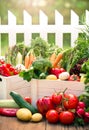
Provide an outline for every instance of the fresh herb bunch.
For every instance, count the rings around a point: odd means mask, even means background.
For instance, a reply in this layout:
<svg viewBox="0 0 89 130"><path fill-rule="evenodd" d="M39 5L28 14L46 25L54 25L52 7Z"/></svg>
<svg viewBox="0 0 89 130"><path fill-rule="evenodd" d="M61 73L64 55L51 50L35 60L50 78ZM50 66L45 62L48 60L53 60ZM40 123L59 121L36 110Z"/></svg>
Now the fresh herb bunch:
<svg viewBox="0 0 89 130"><path fill-rule="evenodd" d="M61 63L61 64L67 71L71 73L75 73L79 75L79 74L81 71L81 66L86 60L87 62L87 60L89 57L89 39L86 38L85 34L84 34L80 36L79 36L77 40L75 42L75 47L74 48L70 48L66 51L65 52L64 57L63 55L63 59Z"/></svg>

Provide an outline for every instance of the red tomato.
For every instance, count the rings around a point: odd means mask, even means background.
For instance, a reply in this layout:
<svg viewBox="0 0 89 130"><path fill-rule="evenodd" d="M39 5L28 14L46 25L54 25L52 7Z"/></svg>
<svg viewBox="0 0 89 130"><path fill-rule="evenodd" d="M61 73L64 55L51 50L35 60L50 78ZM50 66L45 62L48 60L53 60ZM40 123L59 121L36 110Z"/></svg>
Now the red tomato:
<svg viewBox="0 0 89 130"><path fill-rule="evenodd" d="M59 75L59 74L66 71L64 70L66 69L60 68L54 68L50 69L50 72L48 73L56 75L57 79Z"/></svg>
<svg viewBox="0 0 89 130"><path fill-rule="evenodd" d="M63 124L68 125L73 123L75 117L73 113L68 111L64 111L60 113L59 116L59 121Z"/></svg>
<svg viewBox="0 0 89 130"><path fill-rule="evenodd" d="M65 108L68 109L76 109L79 101L77 96L73 94L64 94L64 98L65 98L63 102Z"/></svg>
<svg viewBox="0 0 89 130"><path fill-rule="evenodd" d="M24 100L31 104L31 98L29 97L24 97Z"/></svg>
<svg viewBox="0 0 89 130"><path fill-rule="evenodd" d="M46 114L46 119L49 121L47 122L53 123L57 123L59 119L59 116L57 111L53 109L49 110Z"/></svg>
<svg viewBox="0 0 89 130"><path fill-rule="evenodd" d="M55 105L59 105L61 102L62 101L62 97L63 93L53 93L52 96L52 101Z"/></svg>
<svg viewBox="0 0 89 130"><path fill-rule="evenodd" d="M80 81L80 77L77 75L76 74L72 74L72 76L71 74L68 80L71 81Z"/></svg>
<svg viewBox="0 0 89 130"><path fill-rule="evenodd" d="M47 96L48 97L43 97L37 100L36 104L37 106L38 111L43 115L46 115L46 112L49 110L54 108L54 105L53 105L51 97Z"/></svg>

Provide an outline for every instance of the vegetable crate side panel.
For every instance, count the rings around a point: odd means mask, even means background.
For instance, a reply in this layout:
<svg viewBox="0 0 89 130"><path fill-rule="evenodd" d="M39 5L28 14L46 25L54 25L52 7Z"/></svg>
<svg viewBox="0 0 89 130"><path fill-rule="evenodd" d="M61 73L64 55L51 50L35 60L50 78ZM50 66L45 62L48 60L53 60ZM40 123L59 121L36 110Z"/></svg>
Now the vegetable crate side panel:
<svg viewBox="0 0 89 130"><path fill-rule="evenodd" d="M44 96L48 96L52 94L53 92L57 91L57 92L65 90L67 87L66 93L70 93L74 94L78 96L84 91L84 83L75 81L62 81L54 80L56 81L52 80L40 80L32 79L31 82L31 93L32 103L35 107L36 106L36 102L38 98L40 98Z"/></svg>
<svg viewBox="0 0 89 130"><path fill-rule="evenodd" d="M8 77L0 76L0 99L7 99L11 98L10 93L9 95L10 91L14 91L19 93L20 94L24 97L25 96L30 96L30 82L28 82L24 80L20 77L17 75Z"/></svg>

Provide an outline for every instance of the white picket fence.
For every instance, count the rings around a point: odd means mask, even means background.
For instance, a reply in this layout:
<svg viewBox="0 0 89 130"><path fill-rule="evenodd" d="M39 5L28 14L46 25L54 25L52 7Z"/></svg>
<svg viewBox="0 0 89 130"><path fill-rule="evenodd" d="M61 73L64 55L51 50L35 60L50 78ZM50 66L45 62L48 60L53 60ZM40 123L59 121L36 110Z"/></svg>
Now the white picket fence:
<svg viewBox="0 0 89 130"><path fill-rule="evenodd" d="M7 33L8 35L9 43L8 43L9 45L7 46L12 46L16 44L17 43L16 38L16 34L19 33L23 33L24 35L24 42L26 45L30 44L30 42L32 38L32 34L35 33L39 33L41 38L44 38L42 39L47 40L48 37L47 36L48 33L54 33L55 35L55 42L59 47L63 47L63 34L66 33L70 33L71 35L71 47L75 46L74 45L74 42L78 36L79 33L81 33L81 30L85 28L85 25L80 25L79 22L79 17L72 9L71 12L71 21L69 25L67 25L63 24L63 17L56 9L55 12L55 24L51 25L48 24L48 18L44 12L42 11L39 12L39 24L37 25L33 25L32 22L32 16L25 11L23 12L24 20L23 18L24 24L22 25L17 25L16 22L16 18L13 14L12 12L8 11L8 25L1 25L0 23L0 34L3 33ZM85 16L86 20L85 23L89 25L89 11L87 10L86 9ZM4 44L2 43L0 42L0 44Z"/></svg>

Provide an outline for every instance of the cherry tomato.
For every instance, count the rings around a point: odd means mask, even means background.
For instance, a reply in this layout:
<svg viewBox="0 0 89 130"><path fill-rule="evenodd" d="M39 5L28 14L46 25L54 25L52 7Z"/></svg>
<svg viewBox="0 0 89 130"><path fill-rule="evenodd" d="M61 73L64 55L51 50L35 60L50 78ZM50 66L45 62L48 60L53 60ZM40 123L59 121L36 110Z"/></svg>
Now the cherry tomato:
<svg viewBox="0 0 89 130"><path fill-rule="evenodd" d="M59 105L61 102L62 101L62 97L63 93L53 93L52 96L52 101L55 105Z"/></svg>
<svg viewBox="0 0 89 130"><path fill-rule="evenodd" d="M46 119L49 121L47 122L53 123L57 123L59 119L59 116L57 111L53 109L49 110L46 114Z"/></svg>
<svg viewBox="0 0 89 130"><path fill-rule="evenodd" d="M54 108L54 107L51 97L47 96L45 97L41 97L43 98L38 99L36 103L38 111L43 115L46 115L46 112L49 110Z"/></svg>
<svg viewBox="0 0 89 130"><path fill-rule="evenodd" d="M65 108L68 109L76 109L79 101L77 96L73 94L64 94L64 99L63 103Z"/></svg>
<svg viewBox="0 0 89 130"><path fill-rule="evenodd" d="M24 97L24 100L28 102L30 105L32 100L30 97L29 97Z"/></svg>
<svg viewBox="0 0 89 130"><path fill-rule="evenodd" d="M68 125L73 123L75 117L73 113L68 111L64 111L60 113L59 116L59 121L63 124Z"/></svg>
<svg viewBox="0 0 89 130"><path fill-rule="evenodd" d="M68 80L69 81L80 81L80 77L78 75L74 74L70 75L70 76Z"/></svg>

